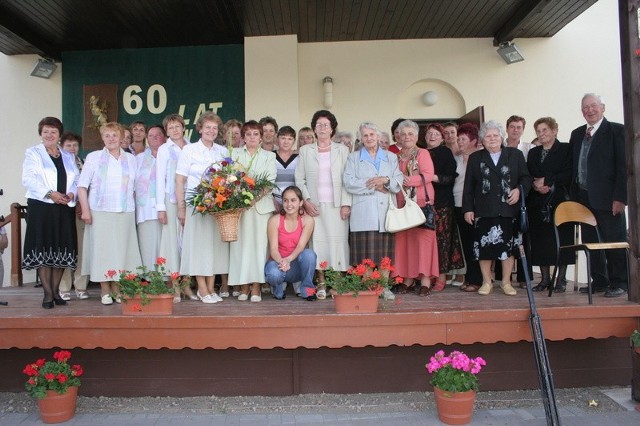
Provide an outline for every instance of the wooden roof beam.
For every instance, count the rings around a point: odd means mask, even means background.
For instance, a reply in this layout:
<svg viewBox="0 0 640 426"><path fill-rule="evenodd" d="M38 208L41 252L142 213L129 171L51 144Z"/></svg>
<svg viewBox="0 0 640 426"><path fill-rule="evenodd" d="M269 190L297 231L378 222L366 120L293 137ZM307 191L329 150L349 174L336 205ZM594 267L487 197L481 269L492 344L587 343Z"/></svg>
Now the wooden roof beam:
<svg viewBox="0 0 640 426"><path fill-rule="evenodd" d="M33 27L20 18L21 17L5 7L0 2L0 26L5 30L14 34L17 39L23 40L26 44L30 44L40 51L42 56L59 61L62 59L61 49L43 38L32 30Z"/></svg>

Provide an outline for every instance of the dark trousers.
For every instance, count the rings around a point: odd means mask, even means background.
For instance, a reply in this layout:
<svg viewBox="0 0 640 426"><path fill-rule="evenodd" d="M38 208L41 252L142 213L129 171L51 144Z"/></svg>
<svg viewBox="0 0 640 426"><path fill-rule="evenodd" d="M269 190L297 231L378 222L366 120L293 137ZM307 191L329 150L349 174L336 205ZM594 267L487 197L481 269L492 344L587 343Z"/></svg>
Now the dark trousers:
<svg viewBox="0 0 640 426"><path fill-rule="evenodd" d="M594 288L608 287L617 288L628 290L628 278L626 266L626 254L624 249L617 250L609 250L591 253L591 268L592 284ZM611 210L601 210L592 208L589 203L587 191L579 190L575 200L587 206L595 216L598 225L598 229L602 242L627 242L626 220L626 216L624 211L616 216L613 215ZM594 229L588 226L583 228L582 237L582 242L597 242L597 235Z"/></svg>
<svg viewBox="0 0 640 426"><path fill-rule="evenodd" d="M475 231L473 226L468 224L464 219L464 216L460 207L455 207L455 216L458 227L461 243L466 263L467 270L465 276L465 281L469 284L481 286L482 282L482 275L480 270L479 263L475 258L473 251L473 247L475 236Z"/></svg>

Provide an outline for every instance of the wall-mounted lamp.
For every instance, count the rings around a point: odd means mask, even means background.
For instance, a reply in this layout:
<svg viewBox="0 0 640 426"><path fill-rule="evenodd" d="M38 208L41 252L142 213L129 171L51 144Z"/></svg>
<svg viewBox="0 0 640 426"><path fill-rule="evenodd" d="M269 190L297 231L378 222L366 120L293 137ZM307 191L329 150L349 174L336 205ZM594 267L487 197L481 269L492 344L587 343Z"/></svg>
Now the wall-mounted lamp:
<svg viewBox="0 0 640 426"><path fill-rule="evenodd" d="M497 51L504 61L508 64L512 64L518 62L524 61L524 58L522 54L515 44L511 42L504 42L499 45Z"/></svg>
<svg viewBox="0 0 640 426"><path fill-rule="evenodd" d="M436 92L432 91L426 91L422 96L422 102L427 106L432 106L436 104L438 100L438 95Z"/></svg>
<svg viewBox="0 0 640 426"><path fill-rule="evenodd" d="M333 99L333 81L331 77L327 76L323 78L324 99L323 103L325 108L329 109L332 107Z"/></svg>
<svg viewBox="0 0 640 426"><path fill-rule="evenodd" d="M38 60L30 74L32 76L47 79L51 77L57 68L57 66L52 59L40 58Z"/></svg>

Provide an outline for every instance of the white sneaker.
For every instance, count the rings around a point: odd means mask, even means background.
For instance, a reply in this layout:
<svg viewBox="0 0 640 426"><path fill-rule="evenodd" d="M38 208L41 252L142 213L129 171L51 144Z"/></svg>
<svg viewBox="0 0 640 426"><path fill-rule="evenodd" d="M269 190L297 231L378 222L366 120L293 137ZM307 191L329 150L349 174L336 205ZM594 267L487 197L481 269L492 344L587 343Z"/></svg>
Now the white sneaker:
<svg viewBox="0 0 640 426"><path fill-rule="evenodd" d="M69 301L71 300L71 297L70 292L59 292L59 295L62 300Z"/></svg>
<svg viewBox="0 0 640 426"><path fill-rule="evenodd" d="M292 283L292 285L294 292L297 296L300 296L301 294L301 281Z"/></svg>
<svg viewBox="0 0 640 426"><path fill-rule="evenodd" d="M250 301L253 302L261 302L262 300L261 296L259 295L251 295Z"/></svg>
<svg viewBox="0 0 640 426"><path fill-rule="evenodd" d="M202 297L201 296L201 301L204 303L209 304L213 304L218 303L218 301L217 299L213 297L214 296L210 294Z"/></svg>
<svg viewBox="0 0 640 426"><path fill-rule="evenodd" d="M75 293L77 298L82 300L84 299L88 299L89 297L88 292L85 290L76 290Z"/></svg>
<svg viewBox="0 0 640 426"><path fill-rule="evenodd" d="M223 301L223 297L222 299L218 294L214 293L213 293L209 295L212 297L210 298L212 298L217 301L215 302L219 302Z"/></svg>
<svg viewBox="0 0 640 426"><path fill-rule="evenodd" d="M218 295L222 298L228 298L230 296L229 292L220 292L220 295Z"/></svg>
<svg viewBox="0 0 640 426"><path fill-rule="evenodd" d="M240 301L247 301L249 299L249 295L248 294L240 293L237 300Z"/></svg>
<svg viewBox="0 0 640 426"><path fill-rule="evenodd" d="M382 293L382 296L383 300L388 301L395 300L396 298L395 294L392 293L389 289L385 288Z"/></svg>
<svg viewBox="0 0 640 426"><path fill-rule="evenodd" d="M235 290L233 291L232 292L232 297L236 297L240 296L241 292L236 290Z"/></svg>
<svg viewBox="0 0 640 426"><path fill-rule="evenodd" d="M113 301L112 297L108 294L106 294L101 297L101 303L104 305L109 305L113 304Z"/></svg>

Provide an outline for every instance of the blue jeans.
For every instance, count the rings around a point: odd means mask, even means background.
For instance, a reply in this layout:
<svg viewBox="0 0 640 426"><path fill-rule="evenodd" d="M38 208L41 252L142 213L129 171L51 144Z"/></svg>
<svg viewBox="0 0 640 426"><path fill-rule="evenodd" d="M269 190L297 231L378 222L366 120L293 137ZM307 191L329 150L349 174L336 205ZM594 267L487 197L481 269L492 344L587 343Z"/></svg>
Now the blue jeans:
<svg viewBox="0 0 640 426"><path fill-rule="evenodd" d="M313 278L316 266L317 255L310 249L305 249L299 254L297 258L290 263L290 269L285 272L281 271L278 267L278 263L272 260L268 261L265 267L265 276L266 282L270 284L274 296L279 299L283 298L287 282L296 282L301 281L301 296L306 298L311 295L306 290L315 288L313 282Z"/></svg>

